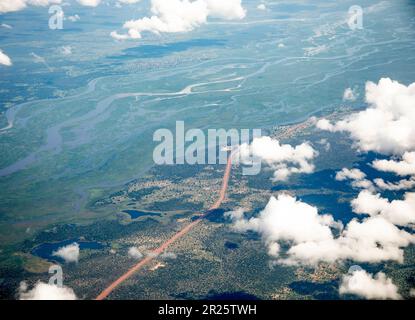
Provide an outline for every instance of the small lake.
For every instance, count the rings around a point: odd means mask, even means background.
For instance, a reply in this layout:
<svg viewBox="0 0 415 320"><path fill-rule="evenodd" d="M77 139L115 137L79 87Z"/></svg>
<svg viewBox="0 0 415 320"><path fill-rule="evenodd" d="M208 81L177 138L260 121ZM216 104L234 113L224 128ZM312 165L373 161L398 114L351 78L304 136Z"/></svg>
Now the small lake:
<svg viewBox="0 0 415 320"><path fill-rule="evenodd" d="M161 214L159 213L149 212L134 210L124 210L121 212L128 213L126 214L130 215L131 219L136 219L143 216L159 216L160 218Z"/></svg>
<svg viewBox="0 0 415 320"><path fill-rule="evenodd" d="M229 242L231 241L226 241L224 245L227 249L234 250L238 248L239 247L237 243Z"/></svg>
<svg viewBox="0 0 415 320"><path fill-rule="evenodd" d="M53 261L64 262L64 260L58 257L51 254L61 248L72 244L76 242L80 245L80 250L86 249L99 250L106 246L101 243L93 241L84 241L77 239L69 239L63 241L52 243L44 243L39 245L32 249L31 254L47 260Z"/></svg>

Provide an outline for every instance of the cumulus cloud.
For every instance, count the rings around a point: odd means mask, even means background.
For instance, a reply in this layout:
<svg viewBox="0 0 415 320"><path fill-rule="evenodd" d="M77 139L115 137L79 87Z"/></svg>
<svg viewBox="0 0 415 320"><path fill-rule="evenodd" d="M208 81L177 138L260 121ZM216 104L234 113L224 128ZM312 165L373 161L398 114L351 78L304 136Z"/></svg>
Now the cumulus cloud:
<svg viewBox="0 0 415 320"><path fill-rule="evenodd" d="M410 178L401 180L395 183L387 182L379 178L374 180L377 187L382 190L389 190L393 191L413 189L415 186L415 152L405 152L402 156L400 160L393 159L387 160L386 159L380 160L376 160L372 162L372 166L379 171L393 173L399 176L410 176Z"/></svg>
<svg viewBox="0 0 415 320"><path fill-rule="evenodd" d="M330 151L331 147L330 141L329 143L328 140L323 138L324 139L319 140L318 143L323 146L325 151L327 152Z"/></svg>
<svg viewBox="0 0 415 320"><path fill-rule="evenodd" d="M397 286L393 284L392 280L385 275L384 273L380 272L374 276L368 273L364 270L357 270L348 275L343 276L342 282L339 289L339 294L352 294L368 299L380 299L384 300L389 299L401 299L401 296L399 295Z"/></svg>
<svg viewBox="0 0 415 320"><path fill-rule="evenodd" d="M128 251L128 255L132 258L138 260L142 258L143 258L143 254L140 252L138 248L134 247L130 247Z"/></svg>
<svg viewBox="0 0 415 320"><path fill-rule="evenodd" d="M326 119L321 119L317 121L316 126L318 128L322 130L329 131L335 131L335 127L334 125L330 123L330 121Z"/></svg>
<svg viewBox="0 0 415 320"><path fill-rule="evenodd" d="M21 10L25 8L29 5L38 6L47 6L53 4L59 4L63 1L61 0L0 0L0 13L4 13L17 11Z"/></svg>
<svg viewBox="0 0 415 320"><path fill-rule="evenodd" d="M129 248L128 252L128 256L136 260L140 260L144 257L148 257L155 258L159 257L160 259L167 260L173 260L177 258L176 254L172 252L164 252L160 254L148 250L140 251L136 246L135 248L134 246Z"/></svg>
<svg viewBox="0 0 415 320"><path fill-rule="evenodd" d="M118 0L118 2L125 4L134 4L139 2L142 0Z"/></svg>
<svg viewBox="0 0 415 320"><path fill-rule="evenodd" d="M69 263L78 262L79 259L80 247L78 243L74 243L60 248L52 253L52 256L56 256L61 258L65 260L65 262Z"/></svg>
<svg viewBox="0 0 415 320"><path fill-rule="evenodd" d="M411 192L405 193L403 200L396 200L390 201L386 198L382 198L380 194L375 194L366 190L362 190L359 194L357 198L352 201L352 207L354 212L360 214L367 214L371 216L381 216L396 225L405 226L415 223L415 193Z"/></svg>
<svg viewBox="0 0 415 320"><path fill-rule="evenodd" d="M221 0L204 0L207 6L208 10L208 15L212 15L210 16L220 18L227 20L236 20L245 18L246 14L246 10L242 7L242 0L229 0L225 1Z"/></svg>
<svg viewBox="0 0 415 320"><path fill-rule="evenodd" d="M401 180L397 182L386 182L379 177L372 182L362 177L354 177L350 175L341 180L350 179L354 187L369 189L373 192L375 187L378 189L394 191L412 189L415 185L415 138L415 128L413 124L415 120L415 83L408 86L403 85L388 78L382 78L378 84L371 82L366 83L366 100L369 106L366 110L350 115L344 120L332 123L326 119L319 120L316 125L319 129L334 132L340 131L348 132L358 148L365 152L372 151L387 155L392 155L393 159L374 160L371 165L379 171L393 173L400 176L410 176L410 178ZM351 97L353 92L346 90L345 96Z"/></svg>
<svg viewBox="0 0 415 320"><path fill-rule="evenodd" d="M353 181L351 183L352 187L373 190L374 188L373 184L370 180L366 179L366 174L359 169L355 168L352 169L344 168L341 171L337 172L335 178L338 181L342 181L349 180Z"/></svg>
<svg viewBox="0 0 415 320"><path fill-rule="evenodd" d="M348 179L355 180L363 180L366 176L365 172L364 174L360 169L351 169L343 168L342 170L336 173L336 175L335 179L338 181L343 181Z"/></svg>
<svg viewBox="0 0 415 320"><path fill-rule="evenodd" d="M13 27L12 26L8 24L3 23L2 22L1 27L8 29L13 29Z"/></svg>
<svg viewBox="0 0 415 320"><path fill-rule="evenodd" d="M277 241L292 241L296 243L311 241L322 241L331 239L332 235L330 227L336 225L331 215L319 215L316 208L305 203L296 200L295 198L288 195L281 194L277 198L271 197L268 203L258 216L248 220L244 219L243 212L240 210L226 214L237 223L233 227L239 231L246 231L251 230L257 232L262 235L264 242L269 245Z"/></svg>
<svg viewBox="0 0 415 320"><path fill-rule="evenodd" d="M370 107L365 110L351 115L345 119L332 124L326 119L318 120L317 127L323 130L348 132L358 148L362 151L372 151L388 155L402 155L406 152L411 151L415 149L415 128L413 124L415 120L415 82L408 86L399 83L388 78L382 78L378 84L371 82L366 83L366 100Z"/></svg>
<svg viewBox="0 0 415 320"><path fill-rule="evenodd" d="M77 298L74 292L71 288L65 286L61 287L41 282L36 283L36 284L30 291L25 281L20 283L19 292L19 299L22 300L76 300Z"/></svg>
<svg viewBox="0 0 415 320"><path fill-rule="evenodd" d="M282 144L278 141L266 136L253 139L251 144L244 143L239 147L238 154L242 163L247 163L254 158L259 159L271 167L274 171L273 180L278 181L284 181L291 175L295 173L311 173L315 170L312 161L318 154L308 142L294 147L288 144Z"/></svg>
<svg viewBox="0 0 415 320"><path fill-rule="evenodd" d="M225 214L233 221L232 228L239 232L253 231L259 233L269 253L276 262L290 265L301 264L315 265L321 262L331 262L350 260L362 262L378 262L392 260L403 263L403 252L401 248L415 242L415 237L405 231L399 229L393 224L381 216L370 217L360 221L354 219L348 223L343 230L341 223L335 221L331 215L321 215L316 208L300 201L288 195L281 195L277 198L272 197L265 208L257 217L246 219L243 210L239 210ZM285 253L280 252L280 242L290 245Z"/></svg>
<svg viewBox="0 0 415 320"><path fill-rule="evenodd" d="M350 102L356 101L357 97L357 93L351 88L346 88L343 95L343 100L346 101L352 101Z"/></svg>
<svg viewBox="0 0 415 320"><path fill-rule="evenodd" d="M402 248L407 246L415 241L414 236L406 232L399 229L394 225L382 217L373 217L365 219L361 222L355 219L348 223L345 229L339 237L320 242L303 242L291 247L287 252L289 256L284 262L288 264L296 264L300 263L309 264L316 264L322 261L332 263L337 261L354 260L360 262L376 263L389 260L403 263L404 256Z"/></svg>
<svg viewBox="0 0 415 320"><path fill-rule="evenodd" d="M262 3L258 5L257 8L259 10L266 10L267 9L265 4L263 3Z"/></svg>
<svg viewBox="0 0 415 320"><path fill-rule="evenodd" d="M172 260L177 259L177 255L175 253L171 252L165 252L160 255L160 258L168 260Z"/></svg>
<svg viewBox="0 0 415 320"><path fill-rule="evenodd" d="M120 34L115 31L111 32L112 37L119 40L124 39L140 39L142 36L142 32L151 32L156 34L165 33L187 32L191 31L207 22L208 17L213 17L232 20L235 19L243 19L246 14L246 10L242 7L241 0L198 0L194 1L184 0L151 0L151 11L153 15L150 17L146 17L136 20L131 20L124 23L123 28L128 30L126 34Z"/></svg>
<svg viewBox="0 0 415 320"><path fill-rule="evenodd" d="M0 49L0 63L1 65L10 66L12 65L12 62L10 58Z"/></svg>
<svg viewBox="0 0 415 320"><path fill-rule="evenodd" d="M112 31L110 34L111 37L116 40L125 40L130 38L129 34L120 34L116 31Z"/></svg>
<svg viewBox="0 0 415 320"><path fill-rule="evenodd" d="M77 0L78 3L84 6L95 7L99 5L101 1L102 0Z"/></svg>
<svg viewBox="0 0 415 320"><path fill-rule="evenodd" d="M390 160L375 160L372 164L374 168L380 171L387 172L391 172L396 174L400 176L415 175L415 152L405 152L402 156L402 161ZM415 136L413 138L415 141Z"/></svg>
<svg viewBox="0 0 415 320"><path fill-rule="evenodd" d="M385 182L384 180L380 178L374 179L374 184L375 182L376 187L382 190L397 191L402 190L406 190L415 188L415 177L410 178L412 179L406 179L398 180L400 181L394 183L390 182Z"/></svg>
<svg viewBox="0 0 415 320"><path fill-rule="evenodd" d="M365 189L374 192L378 189L379 190L386 190L393 191L406 190L411 189L415 187L415 175L408 179L403 179L396 182L387 182L381 178L377 178L371 181L366 178L366 174L359 169L355 168L352 169L344 168L342 170L337 172L335 178L338 181L343 181L350 180L352 187L360 189ZM388 165L384 165L390 169L386 169L380 171L392 171L392 168ZM380 168L380 166L374 164L374 167ZM386 161L387 164L390 161Z"/></svg>

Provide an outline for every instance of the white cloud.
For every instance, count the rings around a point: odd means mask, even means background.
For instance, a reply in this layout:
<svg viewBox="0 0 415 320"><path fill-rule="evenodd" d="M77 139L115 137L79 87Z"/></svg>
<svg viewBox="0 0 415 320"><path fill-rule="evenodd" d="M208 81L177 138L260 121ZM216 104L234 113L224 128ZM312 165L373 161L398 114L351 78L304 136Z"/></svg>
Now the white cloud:
<svg viewBox="0 0 415 320"><path fill-rule="evenodd" d="M114 31L113 30L110 34L110 35L113 39L120 40L125 40L130 38L131 37L127 34L119 34L118 32Z"/></svg>
<svg viewBox="0 0 415 320"><path fill-rule="evenodd" d="M242 144L239 149L239 155L242 162L249 162L252 158L252 157L260 159L268 165L274 170L273 180L278 181L285 181L291 174L298 173L312 173L314 170L314 166L311 162L317 155L317 153L309 143L303 143L294 147L288 144L283 144L281 145L279 141L266 136L253 139L252 144Z"/></svg>
<svg viewBox="0 0 415 320"><path fill-rule="evenodd" d="M226 213L226 216L230 218L233 222L233 229L240 232L253 231L257 232L261 235L264 242L268 248L268 252L276 258L279 254L279 241L289 241L295 244L307 242L319 242L332 240L332 233L329 227L342 227L336 223L330 215L319 215L316 208L305 203L296 200L295 198L288 195L281 194L277 198L271 197L268 203L258 216L248 220L244 218L244 214L242 209Z"/></svg>
<svg viewBox="0 0 415 320"><path fill-rule="evenodd" d="M120 34L115 31L111 32L112 37L119 40L131 38L132 39L140 39L142 32L151 32L156 34L167 33L188 32L193 30L201 25L205 24L209 16L225 19L241 19L245 17L246 13L245 9L241 6L241 0L198 0L194 1L182 0L151 0L151 11L153 15L150 17L146 17L136 20L131 20L124 23L123 28L128 30L127 34Z"/></svg>
<svg viewBox="0 0 415 320"><path fill-rule="evenodd" d="M12 62L10 58L0 49L0 65L11 66L12 64Z"/></svg>
<svg viewBox="0 0 415 320"><path fill-rule="evenodd" d="M84 6L95 7L99 5L101 1L102 0L77 0L78 3Z"/></svg>
<svg viewBox="0 0 415 320"><path fill-rule="evenodd" d="M366 179L362 179L364 180L355 180L351 182L352 187L357 188L363 189L374 190L374 188L373 184L370 180Z"/></svg>
<svg viewBox="0 0 415 320"><path fill-rule="evenodd" d="M301 245L296 248L292 248L292 253L296 259L301 261L310 256L314 251L315 256L310 260L315 262L324 261L333 262L337 260L345 260L350 259L361 262L369 262L373 263L383 261L392 260L403 263L403 251L399 248L405 247L414 242L414 238L409 234L400 230L386 220L381 218L370 218L360 222L353 220L351 221L341 236L334 241L319 245L315 243Z"/></svg>
<svg viewBox="0 0 415 320"><path fill-rule="evenodd" d="M361 169L355 169L357 168L351 169L343 168L342 170L336 173L336 175L335 179L338 181L342 181L350 179L351 180L363 180L366 176L367 175L360 170Z"/></svg>
<svg viewBox="0 0 415 320"><path fill-rule="evenodd" d="M342 280L339 290L340 294L352 294L369 299L401 299L401 296L399 295L397 286L393 284L392 280L386 277L385 273L379 272L373 278L373 275L368 273L364 270L356 270L351 274L345 275Z"/></svg>
<svg viewBox="0 0 415 320"><path fill-rule="evenodd" d="M245 18L246 14L246 10L242 6L242 0L229 0L225 1L221 0L204 0L207 6L208 10L208 16L220 18L227 20L239 20Z"/></svg>
<svg viewBox="0 0 415 320"><path fill-rule="evenodd" d="M29 291L26 282L21 282L19 289L19 299L22 300L76 300L77 298L74 292L71 288L65 286L61 287L41 282L36 283L36 285Z"/></svg>
<svg viewBox="0 0 415 320"><path fill-rule="evenodd" d="M169 260L173 260L177 258L176 254L172 252L164 252L160 254L147 250L141 251L136 247L133 246L129 248L128 253L129 257L130 257L136 260L139 260L145 257L157 258L158 257L162 259Z"/></svg>
<svg viewBox="0 0 415 320"><path fill-rule="evenodd" d="M139 248L134 247L130 247L128 251L128 255L132 258L138 260L142 258L143 258L143 254L137 249Z"/></svg>
<svg viewBox="0 0 415 320"><path fill-rule="evenodd" d="M134 4L139 2L142 0L117 0L121 3L126 4Z"/></svg>
<svg viewBox="0 0 415 320"><path fill-rule="evenodd" d="M353 212L360 214L367 214L371 216L381 216L396 225L405 226L415 223L415 193L411 192L405 193L404 200L397 200L389 201L388 199L382 198L380 194L374 194L369 191L365 190L360 192L357 198L352 201Z"/></svg>
<svg viewBox="0 0 415 320"><path fill-rule="evenodd" d="M330 141L329 143L328 140L323 138L323 140L322 138L319 142L318 140L318 143L323 146L325 151L327 152L330 151L331 147Z"/></svg>
<svg viewBox="0 0 415 320"><path fill-rule="evenodd" d="M74 243L60 248L52 253L52 256L56 256L61 258L65 260L66 263L78 262L79 258L80 248L78 243Z"/></svg>
<svg viewBox="0 0 415 320"><path fill-rule="evenodd" d="M242 232L250 230L257 232L261 235L264 241L268 246L278 241L293 241L293 243L298 243L310 241L319 241L328 240L332 238L330 227L336 225L331 215L319 215L317 209L305 203L298 201L293 197L283 194L278 196L278 199L271 197L267 205L261 213L256 217L248 220L244 219L242 210L226 214L235 222L233 228Z"/></svg>
<svg viewBox="0 0 415 320"><path fill-rule="evenodd" d="M406 190L411 189L415 187L415 152L405 152L402 156L400 160L390 159L392 160L376 160L372 162L372 166L376 169L383 172L390 172L395 174L399 176L412 176L408 179L403 179L395 183L386 182L382 179L375 179L374 181L376 185L379 189L396 191L399 190Z"/></svg>
<svg viewBox="0 0 415 320"><path fill-rule="evenodd" d="M239 210L225 214L233 221L233 229L240 232L253 231L260 234L269 253L277 262L291 265L302 264L315 265L322 261L331 263L338 261L353 260L361 262L378 262L392 260L403 263L403 252L401 248L415 242L415 237L405 231L399 229L389 221L380 216L366 218L361 222L355 219L348 223L343 231L341 223L336 222L331 215L320 215L316 208L287 195L280 195L277 199L272 196L266 207L257 217L246 219L242 210ZM280 254L280 241L290 245L284 256ZM338 229L339 236L333 234L332 229Z"/></svg>
<svg viewBox="0 0 415 320"><path fill-rule="evenodd" d="M314 265L322 261L328 262L332 263L336 261L353 260L360 262L374 263L391 260L403 263L404 256L401 248L415 242L415 237L407 232L401 230L385 219L381 217L371 217L360 222L355 219L348 223L345 229L339 237L320 242L303 242L291 247L287 252L289 256L284 262L290 264L296 264L301 263Z"/></svg>
<svg viewBox="0 0 415 320"><path fill-rule="evenodd" d="M371 82L366 83L366 100L369 105L369 109L350 115L346 119L333 124L325 119L320 120L317 125L320 129L332 131L341 131L348 132L358 148L362 151L372 151L384 154L402 155L415 149L415 127L413 124L415 121L415 83L408 86L403 85L388 78L382 78L378 84Z"/></svg>
<svg viewBox="0 0 415 320"><path fill-rule="evenodd" d="M80 20L80 16L78 14L74 14L76 15L69 16L66 18L72 22L75 22Z"/></svg>
<svg viewBox="0 0 415 320"><path fill-rule="evenodd" d="M17 11L22 9L26 7L26 0L0 0L0 13L3 13Z"/></svg>
<svg viewBox="0 0 415 320"><path fill-rule="evenodd" d="M346 88L343 95L343 100L346 101L356 101L357 97L357 93L351 88Z"/></svg>
<svg viewBox="0 0 415 320"><path fill-rule="evenodd" d="M370 180L366 179L366 174L359 169L355 168L351 169L343 168L342 170L336 173L335 179L338 181L352 180L352 184L351 182L352 187L373 190L374 188L373 184Z"/></svg>
<svg viewBox="0 0 415 320"><path fill-rule="evenodd" d="M8 24L3 23L2 22L1 27L8 29L13 29L13 27L12 26Z"/></svg>
<svg viewBox="0 0 415 320"><path fill-rule="evenodd" d="M380 178L374 179L374 182L377 188L384 190L395 191L413 189L415 186L415 177L410 178L412 179L403 179L395 183L387 182Z"/></svg>
<svg viewBox="0 0 415 320"><path fill-rule="evenodd" d="M177 255L175 253L171 252L164 252L166 253L162 253L160 256L160 258L170 260L177 259Z"/></svg>
<svg viewBox="0 0 415 320"><path fill-rule="evenodd" d="M375 160L372 164L374 168L380 171L387 172L392 172L400 176L415 175L415 152L405 152L402 156L402 161L388 160ZM415 141L415 135L413 138Z"/></svg>
<svg viewBox="0 0 415 320"><path fill-rule="evenodd" d="M262 3L258 5L257 8L259 10L266 10L267 9L265 4Z"/></svg>
<svg viewBox="0 0 415 320"><path fill-rule="evenodd" d="M316 124L317 128L322 129L320 130L331 131L335 131L335 129L334 125L331 124L329 120L325 119L320 119Z"/></svg>
<svg viewBox="0 0 415 320"><path fill-rule="evenodd" d="M25 8L29 5L38 6L47 6L51 4L59 4L63 1L61 0L0 0L0 13L4 13L17 11L21 10Z"/></svg>

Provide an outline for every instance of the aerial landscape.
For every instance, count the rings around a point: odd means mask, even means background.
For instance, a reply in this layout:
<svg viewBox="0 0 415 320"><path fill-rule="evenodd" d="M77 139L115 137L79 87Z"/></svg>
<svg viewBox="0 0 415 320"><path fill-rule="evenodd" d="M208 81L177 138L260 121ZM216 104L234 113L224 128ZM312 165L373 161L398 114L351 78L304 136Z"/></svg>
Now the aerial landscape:
<svg viewBox="0 0 415 320"><path fill-rule="evenodd" d="M415 300L415 0L343 0L0 0L0 300Z"/></svg>

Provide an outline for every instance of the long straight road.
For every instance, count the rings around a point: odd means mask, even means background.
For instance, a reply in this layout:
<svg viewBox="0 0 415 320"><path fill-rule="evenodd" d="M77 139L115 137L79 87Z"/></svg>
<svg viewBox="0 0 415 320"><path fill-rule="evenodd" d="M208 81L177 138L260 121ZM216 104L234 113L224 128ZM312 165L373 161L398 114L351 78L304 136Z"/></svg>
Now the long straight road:
<svg viewBox="0 0 415 320"><path fill-rule="evenodd" d="M198 219L194 221L187 225L182 229L165 242L159 247L152 251L153 254L147 256L142 260L135 265L111 284L97 296L96 300L103 300L109 296L116 288L141 269L150 262L157 256L163 252L171 245L185 235L191 230L198 224L202 221L202 218L207 214L204 214ZM228 157L227 163L223 178L222 185L219 196L216 202L210 207L208 211L218 209L221 205L225 198L228 186L232 164L232 152Z"/></svg>

